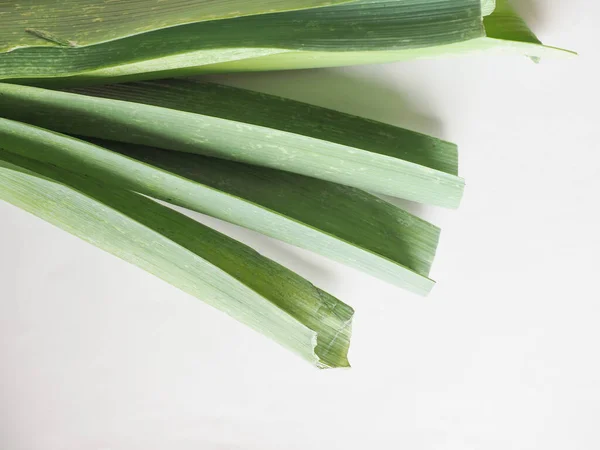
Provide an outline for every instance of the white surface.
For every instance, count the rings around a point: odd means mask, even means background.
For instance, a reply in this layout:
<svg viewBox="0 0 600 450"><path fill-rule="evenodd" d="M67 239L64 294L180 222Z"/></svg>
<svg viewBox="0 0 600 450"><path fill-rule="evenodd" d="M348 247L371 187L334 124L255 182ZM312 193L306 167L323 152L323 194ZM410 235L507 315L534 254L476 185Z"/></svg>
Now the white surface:
<svg viewBox="0 0 600 450"><path fill-rule="evenodd" d="M600 13L599 3L582 0L538 0L537 15L529 2L519 2L544 42L579 50L580 58L534 64L523 58L466 57L346 69L229 77L228 82L295 98L440 135L461 144L461 172L468 184L464 203L458 212L418 207L417 211L444 228L433 276L439 284L428 299L416 297L324 259L230 225L218 225L354 306L357 310L351 354L352 371L319 371L266 339L160 281L8 205L0 205L0 448L8 450L239 450L409 449L415 450L600 449L599 329L598 261L598 197L600 193L597 43L596 18Z"/></svg>

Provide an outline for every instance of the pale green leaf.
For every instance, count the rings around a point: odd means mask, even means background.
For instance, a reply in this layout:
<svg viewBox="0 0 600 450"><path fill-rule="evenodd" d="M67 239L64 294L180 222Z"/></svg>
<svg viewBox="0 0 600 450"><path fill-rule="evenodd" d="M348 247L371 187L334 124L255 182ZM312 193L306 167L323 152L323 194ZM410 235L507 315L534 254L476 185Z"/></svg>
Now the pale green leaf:
<svg viewBox="0 0 600 450"><path fill-rule="evenodd" d="M361 0L351 4L294 12L240 18L175 27L85 48L31 48L0 55L0 79L11 79L60 86L161 78L197 74L310 68L379 63L469 53L486 52L525 55L537 58L571 56L572 52L521 39L526 25L505 1L484 0L482 5L478 0ZM487 15L483 26L482 15Z"/></svg>
<svg viewBox="0 0 600 450"><path fill-rule="evenodd" d="M282 266L262 256L250 248L149 199L126 190L118 190L90 177L86 178L44 163L40 163L0 149L0 199L13 204L149 272L217 308L274 340L321 368L349 366L347 358L353 312L351 308Z"/></svg>
<svg viewBox="0 0 600 450"><path fill-rule="evenodd" d="M336 125L335 120L323 122L328 113L343 119L342 114L325 111L312 116L309 111L319 111L317 107L310 107L289 130L285 124L296 121L294 114L287 114L281 99L274 99L271 103L280 109L269 109L269 96L258 97L256 103L264 107L246 111L248 116L254 114L256 121L238 122L239 116L229 116L237 107L235 89L229 97L216 96L212 112L227 116L219 117L201 114L212 107L195 99L196 92L204 90L203 84L182 80L134 85L97 87L90 90L96 95L119 98L123 96L141 103L0 83L0 113L7 117L63 132L206 155L283 170L376 192L447 207L458 207L465 182L455 174L456 147L451 144L408 131L350 116ZM301 106L291 101L290 112L297 111ZM373 139L373 145L369 145L369 134ZM217 102L230 101L229 105Z"/></svg>
<svg viewBox="0 0 600 450"><path fill-rule="evenodd" d="M101 140L93 140L102 147L22 123L0 118L0 140L15 153L83 175L97 178L108 184L128 189L237 224L326 256L423 295L427 294L435 283L427 277L435 254L439 235L438 228L374 196L356 189L294 174L207 157Z"/></svg>
<svg viewBox="0 0 600 450"><path fill-rule="evenodd" d="M253 70L260 66L253 63L254 59L269 55L277 61L277 54L283 58L280 66L268 60L268 64L277 68L300 67L314 67L314 55L324 53L334 58L327 65L368 63L372 52L382 51L405 52L408 57L418 56L420 48L431 48L484 36L479 0L361 0L352 3L324 8L201 23L171 28L85 48L38 48L22 49L0 56L0 79L32 78L37 79L78 75L78 82L96 82L105 78L116 80L154 78L200 72L205 65L208 70L215 70L212 66L230 61L247 60ZM64 83L74 83L74 79L69 77Z"/></svg>
<svg viewBox="0 0 600 450"><path fill-rule="evenodd" d="M228 221L325 256L422 295L427 295L435 284L428 276L435 256L440 230L433 225L375 196L358 189L286 172L219 159L116 142L98 141L101 145L167 171L157 175L154 170L152 179L145 182L139 179L132 183L133 189L157 198ZM124 179L132 177L124 171L135 170L124 163L119 169Z"/></svg>
<svg viewBox="0 0 600 450"><path fill-rule="evenodd" d="M492 14L484 19L487 37L502 40L536 44L541 44L541 42L529 28L522 17L518 14L514 8L509 2L509 0L497 0L497 4Z"/></svg>
<svg viewBox="0 0 600 450"><path fill-rule="evenodd" d="M542 44L507 0L499 0L486 3L484 23L485 36L472 38L451 43L419 48L340 52L322 51L295 51L266 53L262 55L248 53L248 58L238 57L225 61L203 62L195 67L172 70L169 61L165 61L167 69L160 76L196 73L224 73L333 67L360 64L373 64L394 62L418 58L429 58L454 55L485 53L504 55L524 55L536 60L543 58L561 58L575 56L575 52ZM134 75L135 68L125 66L113 68L107 71L90 72L79 81L83 83L95 83L107 76L125 79L146 78L138 74Z"/></svg>
<svg viewBox="0 0 600 450"><path fill-rule="evenodd" d="M350 0L139 0L20 0L19 2L9 1L0 1L0 53L22 47L58 46L65 47L76 47L96 44L178 25L284 11L290 11L342 3Z"/></svg>

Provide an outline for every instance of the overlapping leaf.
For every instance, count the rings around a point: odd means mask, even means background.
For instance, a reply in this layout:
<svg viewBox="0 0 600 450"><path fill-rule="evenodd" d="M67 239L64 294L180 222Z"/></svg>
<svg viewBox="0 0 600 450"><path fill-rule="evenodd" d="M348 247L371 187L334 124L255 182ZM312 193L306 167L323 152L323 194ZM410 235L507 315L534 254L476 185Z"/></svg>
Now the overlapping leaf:
<svg viewBox="0 0 600 450"><path fill-rule="evenodd" d="M117 85L89 88L93 96L8 84L0 84L0 114L57 131L205 155L283 170L376 192L447 207L458 207L465 182L456 175L456 146L437 139L366 120L259 94L251 94L239 89L225 89L218 96L202 95L206 90L205 84L181 79L124 86ZM246 106L246 113L234 113L241 106ZM245 103L237 104L238 92ZM322 118L328 115L332 117L327 122Z"/></svg>
<svg viewBox="0 0 600 450"><path fill-rule="evenodd" d="M534 57L568 55L572 53L521 39L524 23L506 1L480 0L359 0L347 4L283 13L259 15L179 26L83 48L27 48L0 55L0 79L12 79L58 86L161 78L191 74L292 69L378 63L469 52L488 51L523 54Z"/></svg>
<svg viewBox="0 0 600 450"><path fill-rule="evenodd" d="M24 156L88 176L96 177L112 185L128 189L237 224L326 256L423 295L430 291L434 283L427 277L435 255L439 234L438 228L374 196L359 190L294 174L212 158L109 141L95 140L101 147L8 120L0 131L1 141L12 144L17 152ZM115 153L107 148L128 156Z"/></svg>
<svg viewBox="0 0 600 450"><path fill-rule="evenodd" d="M497 0L494 11L492 14L484 19L488 43L501 49L506 49L510 51L517 51L534 59L538 59L545 56L559 54L570 55L575 53L566 51L543 45L536 35L533 33L524 20L510 4L509 0Z"/></svg>
<svg viewBox="0 0 600 450"><path fill-rule="evenodd" d="M280 265L262 256L250 248L191 219L142 196L123 189L118 189L93 178L63 170L53 165L24 158L18 154L47 144L36 139L3 141L0 151L0 199L7 201L161 278L186 292L199 298L269 337L320 367L346 367L353 312L351 308ZM25 135L31 127L23 125ZM9 122L2 118L2 126Z"/></svg>
<svg viewBox="0 0 600 450"><path fill-rule="evenodd" d="M136 159L136 162L106 158L107 169L114 173L118 172L131 188L146 194L193 210L211 215L323 255L422 295L427 295L435 283L428 276L435 256L440 230L433 225L395 206L361 190L290 173L213 158L109 141L95 140L97 144ZM144 177L138 176L139 166L138 160L162 170L152 170Z"/></svg>
<svg viewBox="0 0 600 450"><path fill-rule="evenodd" d="M266 57L267 68L313 67L317 64L330 65L368 63L382 51L405 52L411 57L418 56L418 50L473 39L484 35L479 0L360 0L346 4L294 12L262 15L179 26L85 48L40 48L20 49L0 56L0 78L45 78L79 75L85 81L92 82L108 78L113 80L158 78L210 70L217 64L235 61L252 70L259 69L263 59L253 59ZM69 78L64 83L73 83L75 79Z"/></svg>
<svg viewBox="0 0 600 450"><path fill-rule="evenodd" d="M164 74L251 72L258 71L290 69L299 69L343 66L348 65L385 63L418 58L426 58L484 52L499 54L527 56L535 60L545 57L569 57L576 54L572 51L544 45L535 36L507 0L486 0L483 5L485 9L479 12L486 16L483 20L483 28L480 37L472 36L449 43L412 48L395 48L383 50L359 50L343 52L319 51L294 51L232 58L228 61L214 61L193 69L169 70ZM106 72L98 71L80 79L80 83L97 83L105 77L120 77L133 79L152 78L151 72L146 75L120 72L121 68L117 67ZM69 83L78 82L70 79Z"/></svg>
<svg viewBox="0 0 600 450"><path fill-rule="evenodd" d="M216 20L317 7L346 2L350 0L207 0L116 0L20 0L19 2L7 1L0 2L0 53L22 47L60 46L67 47L79 47L111 41L134 35L184 24Z"/></svg>

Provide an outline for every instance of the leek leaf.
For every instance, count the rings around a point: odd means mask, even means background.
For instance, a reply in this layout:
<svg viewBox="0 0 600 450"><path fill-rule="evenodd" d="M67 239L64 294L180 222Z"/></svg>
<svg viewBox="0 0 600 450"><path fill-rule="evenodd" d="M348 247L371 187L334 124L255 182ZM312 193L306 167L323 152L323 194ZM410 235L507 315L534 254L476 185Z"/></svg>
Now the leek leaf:
<svg viewBox="0 0 600 450"><path fill-rule="evenodd" d="M27 48L0 55L0 78L53 86L69 86L149 79L210 73L297 69L380 63L483 51L543 57L570 56L573 52L542 45L537 41L522 40L522 36L528 35L526 25L506 1L484 0L482 4L475 0L362 0L355 2L323 8L200 23L170 28L85 48Z"/></svg>
<svg viewBox="0 0 600 450"><path fill-rule="evenodd" d="M359 134L349 128L324 125L319 117L311 123L309 114L299 118L296 132L288 132L281 123L294 120L293 116L276 116L269 118L269 109L252 111L262 120L261 125L201 114L203 102L194 102L196 88L204 85L184 80L126 86L125 90L116 85L94 88L93 94L119 97L128 91L138 103L23 86L0 83L0 115L62 132L200 154L283 170L415 201L448 207L458 207L465 182L454 174L423 165L438 166L441 162L452 172L455 146L435 139L357 118L348 118L348 124L363 124L366 131L375 137L381 133L381 143L364 149ZM450 156L441 158L429 156L438 150ZM233 94L228 110L238 108ZM227 109L224 104L216 105L212 112ZM291 112L300 107L293 101ZM282 99L275 99L272 104L282 103ZM267 105L267 96L260 101Z"/></svg>
<svg viewBox="0 0 600 450"><path fill-rule="evenodd" d="M327 65L368 63L372 52L390 51L412 57L419 55L419 49L436 47L484 36L480 0L360 0L352 3L300 11L262 15L179 26L85 48L38 48L20 49L0 56L0 79L71 77L77 74L85 82L96 83L106 78L112 81L155 78L201 72L203 67L214 71L214 65L234 61L248 60L249 69L257 69L253 62L257 58L275 58L266 60L270 68L315 67L314 55L326 54L317 63ZM279 67L277 54L283 58ZM65 83L74 83L73 78L68 78Z"/></svg>
<svg viewBox="0 0 600 450"><path fill-rule="evenodd" d="M134 145L98 140L98 144L166 171L162 174L165 184L159 185L159 175L153 175L152 186L133 189L166 201L231 222L333 259L421 295L427 295L435 284L428 276L434 259L440 232L439 228L375 196L358 189L286 172L219 159Z"/></svg>
<svg viewBox="0 0 600 450"><path fill-rule="evenodd" d="M482 0L482 14L484 17L484 25L487 38L500 40L527 43L538 45L543 45L537 37L527 25L525 21L517 12L510 2L510 0ZM550 50L560 50L555 48L549 47ZM572 52L566 51L566 53L574 53ZM535 52L537 50L530 50Z"/></svg>
<svg viewBox="0 0 600 450"><path fill-rule="evenodd" d="M500 52L521 54L535 59L548 56L555 57L567 57L577 54L572 51L544 45L526 24L525 20L521 17L508 0L495 0L490 2L489 14L484 17L484 23L486 38L473 40L474 49L485 49L496 50Z"/></svg>
<svg viewBox="0 0 600 450"><path fill-rule="evenodd" d="M524 55L536 60L546 57L570 57L577 54L572 51L543 45L533 33L507 0L489 1L483 3L484 25L484 36L467 39L443 45L427 46L417 48L362 51L333 52L321 51L302 51L276 52L260 55L249 54L248 58L235 57L227 61L219 61L176 70L167 62L166 70L160 76L182 75L194 73L223 73L299 69L342 66L360 64L373 64L394 62L417 58L429 58L447 55L458 55L470 53L490 52L509 55ZM119 79L137 79L153 77L159 74L133 75L133 68L122 66L106 71L90 72L87 77L82 77L80 83L96 83L104 77L111 77L115 76Z"/></svg>
<svg viewBox="0 0 600 450"><path fill-rule="evenodd" d="M419 294L426 295L435 284L428 276L439 238L438 228L374 196L356 189L294 174L207 157L103 140L92 140L96 145L22 123L0 118L0 139L12 152L83 175L100 179L105 183L131 190L243 226L344 263Z"/></svg>
<svg viewBox="0 0 600 450"><path fill-rule="evenodd" d="M65 47L76 47L96 44L178 25L261 14L310 8L341 3L347 0L212 0L199 2L195 0L62 0L21 0L17 2L0 2L0 19L2 23L0 30L0 53L22 47L56 46Z"/></svg>
<svg viewBox="0 0 600 450"><path fill-rule="evenodd" d="M519 42L535 44L541 44L541 42L529 28L525 22L511 5L508 0L498 0L494 10L492 14L484 19L487 37L495 39Z"/></svg>
<svg viewBox="0 0 600 450"><path fill-rule="evenodd" d="M92 178L87 178L0 149L0 198L37 216L126 261L132 263L217 308L276 341L319 367L346 367L353 312L351 308L282 266L262 256L250 248L152 200L126 190L118 190Z"/></svg>
<svg viewBox="0 0 600 450"><path fill-rule="evenodd" d="M231 86L191 79L169 79L163 80L71 89L67 92L140 103L215 117L265 127L332 142L350 147L364 149L424 166L454 175L458 175L458 152L455 144L413 131L289 99Z"/></svg>

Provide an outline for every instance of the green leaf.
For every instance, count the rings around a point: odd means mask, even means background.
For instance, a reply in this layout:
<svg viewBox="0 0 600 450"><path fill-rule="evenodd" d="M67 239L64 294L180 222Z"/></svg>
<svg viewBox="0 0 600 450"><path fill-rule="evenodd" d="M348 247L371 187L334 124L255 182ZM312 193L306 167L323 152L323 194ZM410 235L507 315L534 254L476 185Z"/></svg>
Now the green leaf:
<svg viewBox="0 0 600 450"><path fill-rule="evenodd" d="M445 44L460 42L484 36L480 0L361 0L347 4L308 10L199 23L171 28L84 48L39 48L21 49L0 56L0 79L70 77L77 75L80 82L97 83L106 79L119 80L158 78L218 70L222 67L214 65L232 61L247 61L238 70L259 70L264 57L269 68L294 68L330 65L370 63L372 57L382 58L372 52L390 51L388 58L398 54L413 57L420 56L420 49L432 49ZM69 84L76 80L70 78L62 82Z"/></svg>
<svg viewBox="0 0 600 450"><path fill-rule="evenodd" d="M72 86L212 73L297 69L379 63L486 51L504 54L517 54L540 58L570 56L572 52L513 38L523 31L524 23L505 0L499 2L492 0L437 0L361 0L353 3L323 8L200 23L170 28L84 48L27 48L0 55L0 78L51 86ZM505 21L508 9L510 19ZM487 16L483 25L482 15Z"/></svg>
<svg viewBox="0 0 600 450"><path fill-rule="evenodd" d="M420 202L449 207L458 207L465 182L455 175L456 149L454 145L432 138L386 125L276 98L271 101L269 96L241 93L239 97L250 103L237 104L237 89L224 90L224 96L202 97L201 92L206 89L204 84L183 80L173 80L154 83L92 88L90 92L108 97L127 98L141 103L88 96L78 94L0 83L0 113L7 117L67 133L201 154L278 169ZM234 114L241 104L246 106L247 122L234 121L243 117ZM204 110L225 115L220 117L202 114ZM210 106L210 98L216 99L214 104ZM323 122L328 115L332 118Z"/></svg>
<svg viewBox="0 0 600 450"><path fill-rule="evenodd" d="M149 272L217 308L274 340L321 368L349 366L347 358L353 312L351 308L282 266L262 256L250 248L151 200L126 190L117 190L106 184L0 149L0 198L21 208Z"/></svg>
<svg viewBox="0 0 600 450"><path fill-rule="evenodd" d="M98 140L94 142L108 149L114 150L167 172L153 171L152 179L145 183L139 179L130 184L135 191L228 221L325 256L422 295L427 295L435 284L428 276L434 259L440 232L437 227L375 196L358 189L286 172L219 159L128 144ZM119 169L124 179L132 177L125 170L134 170L131 164L122 164Z"/></svg>
<svg viewBox="0 0 600 450"><path fill-rule="evenodd" d="M473 50L490 50L500 53L525 55L536 61L544 57L569 57L577 54L572 51L544 45L529 28L524 20L511 5L510 0L496 0L493 12L484 19L486 37L472 41Z"/></svg>
<svg viewBox="0 0 600 450"><path fill-rule="evenodd" d="M95 145L29 125L0 118L0 139L12 152L86 176L97 178L110 185L131 190L243 226L331 258L422 295L427 294L435 284L428 277L439 237L438 228L376 197L359 190L299 175L207 157L95 139Z"/></svg>
<svg viewBox="0 0 600 450"><path fill-rule="evenodd" d="M248 54L248 58L242 58L239 54L229 60L209 61L193 68L173 69L168 58L165 62L167 70L161 73L135 74L136 67L120 66L104 71L92 72L81 78L80 83L97 83L105 77L121 79L139 79L160 76L182 75L194 73L224 73L333 67L360 64L373 64L394 62L418 58L430 58L448 55L456 55L486 52L503 55L524 55L536 60L547 57L552 58L572 57L577 54L572 51L544 45L537 38L507 0L484 0L481 13L485 15L483 36L466 38L452 43L414 48L379 50L358 50L343 52L319 51L304 51L276 52L260 55Z"/></svg>
<svg viewBox="0 0 600 450"><path fill-rule="evenodd" d="M535 44L541 44L541 42L529 28L525 22L511 5L508 0L498 0L497 4L492 15L484 19L486 34L489 38L511 41Z"/></svg>
<svg viewBox="0 0 600 450"><path fill-rule="evenodd" d="M289 11L335 4L350 0L229 0L225 1L163 0L23 0L16 2L0 2L0 17L2 24L0 31L0 53L22 47L60 46L65 47L76 47L96 44L169 27L185 24L284 11Z"/></svg>

